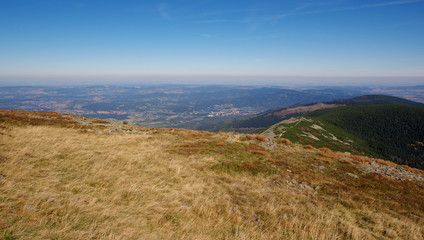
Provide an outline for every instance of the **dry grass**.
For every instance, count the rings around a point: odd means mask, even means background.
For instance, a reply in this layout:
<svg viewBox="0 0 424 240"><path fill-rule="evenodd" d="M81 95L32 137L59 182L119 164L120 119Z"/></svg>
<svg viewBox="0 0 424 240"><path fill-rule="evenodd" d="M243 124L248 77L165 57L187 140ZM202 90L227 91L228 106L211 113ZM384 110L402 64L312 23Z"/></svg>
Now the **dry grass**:
<svg viewBox="0 0 424 240"><path fill-rule="evenodd" d="M292 145L292 143L289 139L283 138L278 138L277 137L276 142L284 145Z"/></svg>
<svg viewBox="0 0 424 240"><path fill-rule="evenodd" d="M109 124L110 122L105 120L95 119L97 120L93 120L92 123L97 124Z"/></svg>
<svg viewBox="0 0 424 240"><path fill-rule="evenodd" d="M351 178L336 168L327 167L328 175L315 170L314 156L321 153L331 158L326 150L305 150L301 147L286 148L269 153L257 144L237 143L216 147L226 139L226 135L176 130L166 130L142 134L123 135L84 133L77 129L46 126L6 126L0 129L0 232L5 237L21 239L326 239L422 239L424 222L423 186L408 182L386 181L367 176L361 181ZM316 192L289 187L286 182L290 178L321 188ZM354 166L346 164L338 167L355 172ZM271 156L266 158L251 151L262 151ZM225 166L232 171L220 171L215 166Z"/></svg>
<svg viewBox="0 0 424 240"><path fill-rule="evenodd" d="M56 126L71 127L79 125L75 120L70 117L66 115L54 112L46 112L24 111L20 111L0 110L0 123L4 123L16 125L23 125L27 124L36 125L51 125Z"/></svg>
<svg viewBox="0 0 424 240"><path fill-rule="evenodd" d="M259 155L267 156L268 154L268 152L267 151L259 150L250 150L251 153Z"/></svg>
<svg viewBox="0 0 424 240"><path fill-rule="evenodd" d="M375 161L380 164L383 165L385 165L395 168L398 166L396 163L384 160L378 159L375 160Z"/></svg>
<svg viewBox="0 0 424 240"><path fill-rule="evenodd" d="M339 159L340 162L345 163L350 165L354 165L354 162L352 160L341 158L343 159Z"/></svg>
<svg viewBox="0 0 424 240"><path fill-rule="evenodd" d="M261 142L265 141L267 138L266 136L261 135L257 135L255 136L256 140L257 140Z"/></svg>

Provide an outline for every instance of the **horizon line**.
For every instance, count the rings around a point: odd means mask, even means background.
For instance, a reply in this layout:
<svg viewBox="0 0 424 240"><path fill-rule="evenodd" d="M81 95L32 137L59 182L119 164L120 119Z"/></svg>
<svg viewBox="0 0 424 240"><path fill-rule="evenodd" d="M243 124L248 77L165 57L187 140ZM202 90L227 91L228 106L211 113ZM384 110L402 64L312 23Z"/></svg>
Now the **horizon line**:
<svg viewBox="0 0 424 240"><path fill-rule="evenodd" d="M424 75L324 75L294 75L272 74L105 74L107 75L99 74L9 74L1 75L0 73L0 79L3 78L106 78L104 79L113 78L142 78L151 77L155 78L172 77L185 77L189 78L198 77L222 77L253 78L257 77L278 78L344 78L424 78Z"/></svg>

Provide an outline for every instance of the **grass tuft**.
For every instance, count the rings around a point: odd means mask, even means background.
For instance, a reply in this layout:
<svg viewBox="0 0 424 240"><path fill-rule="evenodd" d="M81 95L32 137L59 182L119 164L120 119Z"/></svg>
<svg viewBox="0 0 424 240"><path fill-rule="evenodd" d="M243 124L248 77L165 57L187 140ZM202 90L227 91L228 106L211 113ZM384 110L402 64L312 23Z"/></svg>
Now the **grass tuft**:
<svg viewBox="0 0 424 240"><path fill-rule="evenodd" d="M13 232L9 230L5 230L4 232L3 230L2 239L5 240L13 240L17 239L13 236Z"/></svg>
<svg viewBox="0 0 424 240"><path fill-rule="evenodd" d="M255 136L256 140L257 140L261 142L265 141L267 138L266 136L261 135L257 135Z"/></svg>
<svg viewBox="0 0 424 240"><path fill-rule="evenodd" d="M105 120L95 119L97 120L93 120L92 123L97 124L109 124L110 122Z"/></svg>
<svg viewBox="0 0 424 240"><path fill-rule="evenodd" d="M289 139L283 138L277 138L276 141L277 143L285 145L292 145L292 143Z"/></svg>

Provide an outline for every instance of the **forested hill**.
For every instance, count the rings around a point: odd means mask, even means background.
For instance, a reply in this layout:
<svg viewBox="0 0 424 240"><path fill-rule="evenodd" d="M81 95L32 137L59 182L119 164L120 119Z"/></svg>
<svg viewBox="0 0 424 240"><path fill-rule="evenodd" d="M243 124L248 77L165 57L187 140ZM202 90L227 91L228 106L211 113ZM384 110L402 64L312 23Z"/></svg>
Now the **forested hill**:
<svg viewBox="0 0 424 240"><path fill-rule="evenodd" d="M424 104L422 103L417 102L397 97L385 95L366 95L362 96L356 97L350 99L334 101L333 101L329 103L336 104L350 106L370 105L385 104L398 104L416 106L424 106Z"/></svg>
<svg viewBox="0 0 424 240"><path fill-rule="evenodd" d="M424 104L397 97L384 95L365 95L363 96L356 97L348 99L327 102L304 104L299 103L288 107L284 107L277 109L273 109L253 117L242 119L234 119L234 120L225 122L223 121L218 124L214 123L215 127L205 126L200 129L205 130L228 130L239 131L242 129L249 129L252 131L268 127L283 120L302 115L306 113L321 109L331 108L341 106L354 106L369 105L392 104L398 104L414 106L424 106Z"/></svg>
<svg viewBox="0 0 424 240"><path fill-rule="evenodd" d="M356 106L340 107L329 109L317 110L304 116L309 117L319 121L323 121L336 127L342 129L360 139L364 140L367 146L362 149L375 156L381 157L398 163L424 169L424 107L401 105L372 105L368 106Z"/></svg>

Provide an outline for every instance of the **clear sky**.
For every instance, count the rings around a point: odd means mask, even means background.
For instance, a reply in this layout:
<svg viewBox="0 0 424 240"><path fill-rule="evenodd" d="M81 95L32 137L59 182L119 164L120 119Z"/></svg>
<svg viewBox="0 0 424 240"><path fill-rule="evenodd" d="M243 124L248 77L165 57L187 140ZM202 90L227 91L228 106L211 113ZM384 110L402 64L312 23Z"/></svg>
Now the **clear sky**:
<svg viewBox="0 0 424 240"><path fill-rule="evenodd" d="M258 83L285 82L294 79L301 82L334 83L368 82L424 84L424 0L255 0L231 1L185 0L163 1L116 0L0 0L0 81L4 83L35 82L60 82L69 83L75 80L95 79L107 82L131 81L153 79L174 82L182 81L203 82L241 82Z"/></svg>

